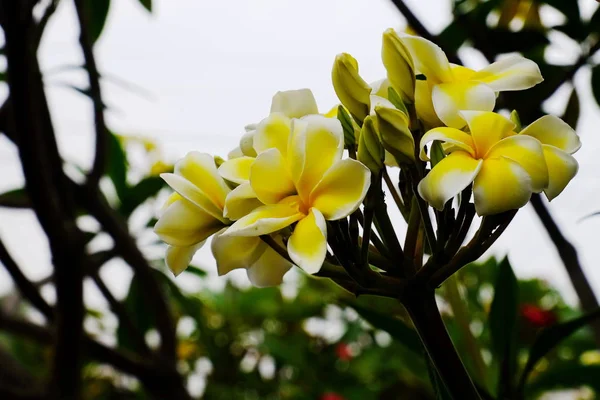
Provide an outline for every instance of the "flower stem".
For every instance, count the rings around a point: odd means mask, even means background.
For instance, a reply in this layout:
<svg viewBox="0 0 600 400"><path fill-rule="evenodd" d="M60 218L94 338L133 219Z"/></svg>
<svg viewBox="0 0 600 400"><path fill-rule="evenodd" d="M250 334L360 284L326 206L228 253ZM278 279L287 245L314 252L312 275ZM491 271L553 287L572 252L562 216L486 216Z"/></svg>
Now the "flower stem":
<svg viewBox="0 0 600 400"><path fill-rule="evenodd" d="M403 302L430 358L449 392L455 400L477 400L481 399L458 354L446 329L436 304L434 292L423 288L422 290L416 290L403 298Z"/></svg>

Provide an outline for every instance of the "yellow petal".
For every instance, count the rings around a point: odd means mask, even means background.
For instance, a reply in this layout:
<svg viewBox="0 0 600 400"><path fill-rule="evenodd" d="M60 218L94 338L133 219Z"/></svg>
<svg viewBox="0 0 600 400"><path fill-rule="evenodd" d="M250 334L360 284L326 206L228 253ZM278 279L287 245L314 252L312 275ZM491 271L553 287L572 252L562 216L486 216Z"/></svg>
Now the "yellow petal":
<svg viewBox="0 0 600 400"><path fill-rule="evenodd" d="M421 139L420 144L420 156L421 160L425 161L429 160L425 151L425 146L429 143L436 140L452 145L451 149L458 149L463 150L468 153L473 157L476 155L474 142L471 136L464 132L454 128L441 127L429 130Z"/></svg>
<svg viewBox="0 0 600 400"><path fill-rule="evenodd" d="M293 233L289 238L287 247L289 255L292 260L297 265L309 274L317 273L320 269L326 256L327 248L327 231L325 219L321 213L313 207L307 216L299 221L296 226Z"/></svg>
<svg viewBox="0 0 600 400"><path fill-rule="evenodd" d="M277 148L284 157L287 153L287 144L290 136L291 122L290 118L280 113L275 113L264 119L258 124L253 139L253 144L254 148L258 154L272 148Z"/></svg>
<svg viewBox="0 0 600 400"><path fill-rule="evenodd" d="M410 51L416 70L426 76L427 80L434 83L449 82L453 80L449 62L445 54L441 48L428 40L416 36L402 35L401 38L402 41Z"/></svg>
<svg viewBox="0 0 600 400"><path fill-rule="evenodd" d="M211 244L211 250L217 264L218 275L221 276L226 274L232 270L242 268L248 268L260 258L268 246L265 242L258 237L253 236L249 237L223 235L226 231L225 229L214 235Z"/></svg>
<svg viewBox="0 0 600 400"><path fill-rule="evenodd" d="M441 84L434 86L432 92L432 99L435 111L440 120L448 126L460 129L466 125L465 121L459 112L461 110L467 110L490 111L494 110L496 96L495 92L487 85L474 82L455 82Z"/></svg>
<svg viewBox="0 0 600 400"><path fill-rule="evenodd" d="M305 117L299 120L294 120L292 135L290 139L288 155L288 162L292 178L295 183L298 193L304 202L308 201L309 195L328 169L342 157L344 140L342 127L339 120L316 115Z"/></svg>
<svg viewBox="0 0 600 400"><path fill-rule="evenodd" d="M252 157L243 156L235 158L225 161L218 169L220 175L225 179L229 181L237 184L241 184L249 180L250 172L250 168L252 164L256 159Z"/></svg>
<svg viewBox="0 0 600 400"><path fill-rule="evenodd" d="M197 250L202 247L205 242L204 240L196 245L188 246L184 247L172 246L168 246L166 252L165 262L167 266L176 277L187 268L191 262L192 259Z"/></svg>
<svg viewBox="0 0 600 400"><path fill-rule="evenodd" d="M209 154L197 152L190 152L182 159L175 164L175 173L183 177L198 187L213 204L222 210L224 206L225 198L230 190L226 183L219 174L213 157Z"/></svg>
<svg viewBox="0 0 600 400"><path fill-rule="evenodd" d="M481 167L482 161L473 159L469 153L461 151L456 151L444 158L432 169L418 185L418 192L421 197L438 210L442 210L446 202L455 196L468 186L476 177Z"/></svg>
<svg viewBox="0 0 600 400"><path fill-rule="evenodd" d="M578 162L570 155L566 152L552 146L544 145L543 148L545 159L548 167L549 177L549 185L544 191L549 201L552 200L561 193L570 181L578 172Z"/></svg>
<svg viewBox="0 0 600 400"><path fill-rule="evenodd" d="M501 91L518 90L528 89L543 81L541 73L537 64L531 60L518 55L511 55L493 63L481 70L475 73L470 79L485 83L497 92Z"/></svg>
<svg viewBox="0 0 600 400"><path fill-rule="evenodd" d="M250 172L250 184L256 195L259 200L266 204L274 204L287 197L296 193L296 188L287 169L285 160L277 148L271 148L259 154L252 165Z"/></svg>
<svg viewBox="0 0 600 400"><path fill-rule="evenodd" d="M571 127L559 118L551 115L547 115L538 119L521 131L520 135L528 135L536 138L543 144L553 146L566 152L572 154L580 148L581 144L579 137Z"/></svg>
<svg viewBox="0 0 600 400"><path fill-rule="evenodd" d="M309 203L311 207L319 210L327 220L335 220L343 218L355 211L361 204L369 188L371 174L368 168L358 161L350 159L344 159L339 161L330 168L316 187L311 194Z"/></svg>
<svg viewBox="0 0 600 400"><path fill-rule="evenodd" d="M182 197L194 204L205 212L209 214L216 219L220 220L224 223L228 222L223 218L223 210L215 205L205 194L200 188L181 176L171 173L165 173L160 176L166 183Z"/></svg>
<svg viewBox="0 0 600 400"><path fill-rule="evenodd" d="M309 89L301 89L297 90L280 91L275 94L272 100L270 113L281 113L290 118L299 118L306 115L313 114L318 114L318 110L315 98L311 90Z"/></svg>
<svg viewBox="0 0 600 400"><path fill-rule="evenodd" d="M481 158L485 157L490 148L503 139L511 135L515 125L512 121L499 114L491 112L471 111L462 111L461 114L468 124L475 146L477 158Z"/></svg>
<svg viewBox="0 0 600 400"><path fill-rule="evenodd" d="M241 138L239 144L240 150L243 155L250 157L256 157L257 153L255 149L253 144L255 132L255 128L250 130L247 130L245 134Z"/></svg>
<svg viewBox="0 0 600 400"><path fill-rule="evenodd" d="M496 214L510 210L517 209L524 206L529 200L532 194L531 179L526 170L517 163L507 158L485 159L480 171L475 179L473 188L476 213L481 216Z"/></svg>
<svg viewBox="0 0 600 400"><path fill-rule="evenodd" d="M370 83L370 87L372 88L371 95L375 95L387 99L388 97L389 88L391 87L388 79L386 78Z"/></svg>
<svg viewBox="0 0 600 400"><path fill-rule="evenodd" d="M531 183L533 192L539 193L548 186L549 178L548 172L541 143L537 140L529 136L515 135L504 139L495 144L488 152L485 158L495 158L504 157L516 162L527 171L531 178Z"/></svg>
<svg viewBox="0 0 600 400"><path fill-rule="evenodd" d="M229 152L227 155L228 160L229 160L244 156L244 154L239 146Z"/></svg>
<svg viewBox="0 0 600 400"><path fill-rule="evenodd" d="M223 227L223 223L192 203L184 199L182 199L170 205L154 226L154 232L159 236L161 240L170 245L183 247L195 245L203 241Z"/></svg>
<svg viewBox="0 0 600 400"><path fill-rule="evenodd" d="M285 200L278 204L261 206L254 210L249 214L236 221L225 233L225 235L238 236L258 236L274 232L284 228L299 220L305 216L299 209L299 202L294 200L298 196L294 196Z"/></svg>
<svg viewBox="0 0 600 400"><path fill-rule="evenodd" d="M330 110L323 114L321 114L325 117L330 118L337 118L339 104L335 104Z"/></svg>
<svg viewBox="0 0 600 400"><path fill-rule="evenodd" d="M253 210L263 204L257 197L249 182L247 182L240 185L230 192L227 197L225 208L222 215L232 221L239 219L248 214Z"/></svg>
<svg viewBox="0 0 600 400"><path fill-rule="evenodd" d="M284 274L294 265L282 257L274 250L270 247L266 246L265 250L255 263L250 266L247 270L247 274L250 281L255 287L267 287L279 285L282 283Z"/></svg>
<svg viewBox="0 0 600 400"><path fill-rule="evenodd" d="M352 56L346 53L343 53L336 56L332 72L332 82L337 96L341 102L350 112L354 116L361 121L368 115L369 109L369 96L372 88L360 77L358 70L358 63Z"/></svg>
<svg viewBox="0 0 600 400"><path fill-rule="evenodd" d="M388 29L383 33L382 48L381 54L382 56L382 61L386 69L388 78L391 85L401 97L404 102L414 103L415 77L413 60L410 52L396 32L392 29Z"/></svg>
<svg viewBox="0 0 600 400"><path fill-rule="evenodd" d="M427 81L417 80L415 86L415 105L418 118L422 121L426 129L430 129L436 127L444 125L437 115L433 106L432 93L432 89L433 85L430 85Z"/></svg>

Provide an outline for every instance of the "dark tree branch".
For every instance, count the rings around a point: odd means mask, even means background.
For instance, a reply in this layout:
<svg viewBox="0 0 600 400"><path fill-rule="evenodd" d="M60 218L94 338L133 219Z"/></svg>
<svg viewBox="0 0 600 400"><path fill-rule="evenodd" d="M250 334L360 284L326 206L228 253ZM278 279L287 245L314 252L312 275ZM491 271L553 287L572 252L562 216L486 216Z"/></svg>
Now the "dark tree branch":
<svg viewBox="0 0 600 400"><path fill-rule="evenodd" d="M108 154L107 155L108 142L107 129L105 124L103 107L104 107L101 94L100 83L99 84L100 77L94 57L92 40L89 31L89 23L83 0L75 0L75 5L78 17L80 28L80 42L84 57L86 70L88 74L90 87L90 96L93 102L95 129L96 136L95 157L92 169L88 177L88 184L95 187L104 173L106 166Z"/></svg>
<svg viewBox="0 0 600 400"><path fill-rule="evenodd" d="M56 10L57 7L60 0L51 0L49 5L46 8L36 27L36 36L35 45L37 49L40 43L47 24L50 19Z"/></svg>
<svg viewBox="0 0 600 400"><path fill-rule="evenodd" d="M52 320L54 316L52 308L48 304L41 296L37 289L27 277L25 276L4 245L4 244L0 238L0 260L11 276L16 286L24 298L25 298L49 320Z"/></svg>

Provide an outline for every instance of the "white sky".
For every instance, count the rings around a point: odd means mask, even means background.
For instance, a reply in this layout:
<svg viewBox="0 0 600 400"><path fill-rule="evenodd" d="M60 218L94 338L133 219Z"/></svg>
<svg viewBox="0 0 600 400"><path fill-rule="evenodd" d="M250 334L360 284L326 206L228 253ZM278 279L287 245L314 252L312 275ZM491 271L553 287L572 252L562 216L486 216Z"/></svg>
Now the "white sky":
<svg viewBox="0 0 600 400"><path fill-rule="evenodd" d="M309 87L314 92L321 110L326 111L337 102L330 81L331 66L336 53L349 52L359 61L361 73L368 82L384 76L379 54L381 33L388 27L403 28L404 21L388 0L264 0L178 1L154 0L154 12L151 16L134 0L113 0L105 30L95 50L101 72L127 80L149 92L150 96L142 97L109 82L103 83L104 98L110 109L107 115L108 124L117 133L149 136L158 140L171 162L192 149L225 156L237 143L245 125L267 116L271 97L276 91ZM580 172L564 193L549 206L564 232L576 245L586 273L600 294L600 270L597 265L600 254L596 233L600 227L600 217L578 222L580 218L600 209L600 189L597 128L600 124L600 113L589 91L589 69L577 74L576 81L580 89L582 114L578 129L584 147L575 155L580 163ZM519 275L525 277L540 276L557 286L573 301L573 293L557 254L531 209L527 207L518 213L516 219L492 250L496 255L508 254ZM85 86L84 72L62 71L46 75L48 94L62 154L67 160L90 166L93 146L91 103L75 91L56 85L61 82L72 82ZM49 255L45 239L30 212L0 210L0 235L31 278L39 279L49 272ZM72 2L63 1L51 22L41 48L40 59L44 72L82 62ZM5 138L0 137L0 191L23 185L15 149ZM439 31L450 19L450 1L406 1L433 31ZM104 270L118 294L124 294L129 273L118 263ZM567 62L575 54L572 43L559 35L554 39L563 46L549 53L549 57ZM549 104L550 109L561 114L565 102L564 93ZM7 292L11 282L4 270L0 269L0 292ZM481 66L481 56L466 51L471 66ZM588 16L596 4L592 0L579 1ZM199 252L199 262L207 265L208 250ZM97 293L89 290L87 299L97 303Z"/></svg>

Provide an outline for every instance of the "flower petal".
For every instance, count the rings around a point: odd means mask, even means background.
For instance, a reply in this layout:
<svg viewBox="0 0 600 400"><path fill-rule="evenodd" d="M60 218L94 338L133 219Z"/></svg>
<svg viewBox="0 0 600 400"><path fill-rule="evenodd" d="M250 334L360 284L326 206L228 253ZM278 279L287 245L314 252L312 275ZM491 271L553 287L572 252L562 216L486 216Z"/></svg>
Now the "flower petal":
<svg viewBox="0 0 600 400"><path fill-rule="evenodd" d="M272 148L276 148L285 156L287 152L287 145L291 130L291 119L280 113L275 113L270 115L259 123L253 137L253 146L257 154Z"/></svg>
<svg viewBox="0 0 600 400"><path fill-rule="evenodd" d="M495 158L504 157L516 162L527 171L531 178L531 184L533 192L539 193L548 186L549 178L548 172L541 143L537 140L529 136L515 135L501 140L493 146L487 153L486 158Z"/></svg>
<svg viewBox="0 0 600 400"><path fill-rule="evenodd" d="M311 90L309 89L301 89L297 90L279 91L273 96L270 113L281 113L290 118L299 118L306 115L313 114L318 114L318 110L315 98Z"/></svg>
<svg viewBox="0 0 600 400"><path fill-rule="evenodd" d="M487 111L461 111L461 115L466 121L469 127L475 146L477 157L484 158L491 147L504 138L511 135L515 125L512 121L499 114Z"/></svg>
<svg viewBox="0 0 600 400"><path fill-rule="evenodd" d="M267 246L259 259L247 269L247 274L250 281L255 287L267 287L279 285L282 283L284 274L294 265L282 257L274 250L271 247Z"/></svg>
<svg viewBox="0 0 600 400"><path fill-rule="evenodd" d="M249 182L245 182L237 187L228 194L225 207L222 215L232 221L239 219L248 214L253 210L263 204L257 197Z"/></svg>
<svg viewBox="0 0 600 400"><path fill-rule="evenodd" d="M183 247L175 246L168 246L166 252L165 262L167 266L175 276L177 276L186 269L189 265L196 251L204 245L205 241L203 241L195 245Z"/></svg>
<svg viewBox="0 0 600 400"><path fill-rule="evenodd" d="M543 147L544 156L548 167L549 177L549 182L548 186L544 191L548 199L551 200L558 196L564 189L570 181L578 172L578 162L570 155L566 152L553 146L545 145Z"/></svg>
<svg viewBox="0 0 600 400"><path fill-rule="evenodd" d="M374 95L388 99L388 93L389 89L391 86L389 81L386 77L382 79L378 80L369 84L370 87L372 88L371 95Z"/></svg>
<svg viewBox="0 0 600 400"><path fill-rule="evenodd" d="M501 59L493 63L474 74L470 79L485 83L497 92L502 91L521 90L531 88L544 80L537 64L531 60L518 55L512 55Z"/></svg>
<svg viewBox="0 0 600 400"><path fill-rule="evenodd" d="M344 140L342 126L338 119L327 118L317 115L305 117L299 120L294 120L293 127L293 132L290 138L288 156L288 162L292 178L296 184L296 188L303 201L307 202L309 195L328 169L342 157Z"/></svg>
<svg viewBox="0 0 600 400"><path fill-rule="evenodd" d="M506 158L485 159L480 171L475 179L473 188L476 213L481 216L496 214L510 210L517 209L527 204L532 194L531 179L527 171L516 162Z"/></svg>
<svg viewBox="0 0 600 400"><path fill-rule="evenodd" d="M175 164L175 173L185 178L199 188L213 203L217 207L222 210L224 206L226 196L230 190L226 183L219 174L213 157L209 154L197 152L190 152L182 159Z"/></svg>
<svg viewBox="0 0 600 400"><path fill-rule="evenodd" d="M229 160L244 156L244 154L239 146L231 150L227 155L227 159Z"/></svg>
<svg viewBox="0 0 600 400"><path fill-rule="evenodd" d="M581 146L580 138L574 130L566 123L556 116L546 115L536 120L520 132L521 135L528 135L536 138L543 144L553 146L571 154L577 151Z"/></svg>
<svg viewBox="0 0 600 400"><path fill-rule="evenodd" d="M426 129L428 129L444 125L436 113L434 107L432 97L432 89L433 85L430 85L429 82L421 80L416 80L415 85L415 106L418 117L424 124Z"/></svg>
<svg viewBox="0 0 600 400"><path fill-rule="evenodd" d="M474 158L476 153L474 143L472 137L468 134L455 128L441 127L429 130L421 139L420 144L420 156L421 160L425 161L429 160L425 151L425 146L432 141L439 141L452 145L451 149L460 149L468 153Z"/></svg>
<svg viewBox="0 0 600 400"><path fill-rule="evenodd" d="M435 111L440 120L448 126L460 129L464 127L466 123L459 112L461 110L468 110L491 111L495 108L496 93L488 86L484 84L473 82L455 82L435 85L432 91L432 99Z"/></svg>
<svg viewBox="0 0 600 400"><path fill-rule="evenodd" d="M266 204L274 204L287 197L296 193L296 189L294 183L290 177L286 167L286 161L277 148L271 148L259 154L252 165L250 172L250 183L258 199Z"/></svg>
<svg viewBox="0 0 600 400"><path fill-rule="evenodd" d="M248 268L260 258L268 246L265 242L258 237L253 236L249 237L235 236L231 236L225 235L226 229L223 229L214 236L211 243L211 250L217 264L218 275L221 276L226 274L232 270L242 268Z"/></svg>
<svg viewBox="0 0 600 400"><path fill-rule="evenodd" d="M361 204L369 188L371 174L368 168L358 161L351 159L343 159L335 163L326 173L310 195L310 206L319 210L327 220L335 220L343 218L355 211Z"/></svg>
<svg viewBox="0 0 600 400"><path fill-rule="evenodd" d="M170 205L154 226L154 232L159 236L161 240L172 246L190 246L195 245L201 242L223 227L223 223L192 203L184 199L182 199Z"/></svg>
<svg viewBox="0 0 600 400"><path fill-rule="evenodd" d="M401 39L404 44L409 50L411 54L416 70L425 75L427 79L436 83L449 82L453 79L449 63L445 54L441 48L433 43L421 37L406 35L401 35Z"/></svg>
<svg viewBox="0 0 600 400"><path fill-rule="evenodd" d="M299 205L297 196L292 196L278 204L270 205L265 205L257 208L247 215L236 221L225 233L226 235L237 236L258 236L271 233L282 229L303 218L305 215L299 211Z"/></svg>
<svg viewBox="0 0 600 400"><path fill-rule="evenodd" d="M229 181L237 184L241 184L249 180L250 170L251 166L256 159L252 157L243 156L235 158L225 161L218 169L218 171L223 178Z"/></svg>
<svg viewBox="0 0 600 400"><path fill-rule="evenodd" d="M482 161L473 159L469 153L461 151L456 151L451 154L440 161L421 181L418 186L418 192L421 197L438 210L443 210L445 203L466 188L476 177L482 165Z"/></svg>
<svg viewBox="0 0 600 400"><path fill-rule="evenodd" d="M325 219L321 213L315 208L311 208L309 214L304 218L299 221L288 241L287 249L291 259L297 265L309 274L317 273L320 269L325 259L327 248L327 231Z"/></svg>
<svg viewBox="0 0 600 400"><path fill-rule="evenodd" d="M160 175L163 180L182 197L194 204L201 209L215 218L225 223L226 221L223 217L223 213L222 209L216 206L196 185L179 175L171 173L165 173Z"/></svg>

